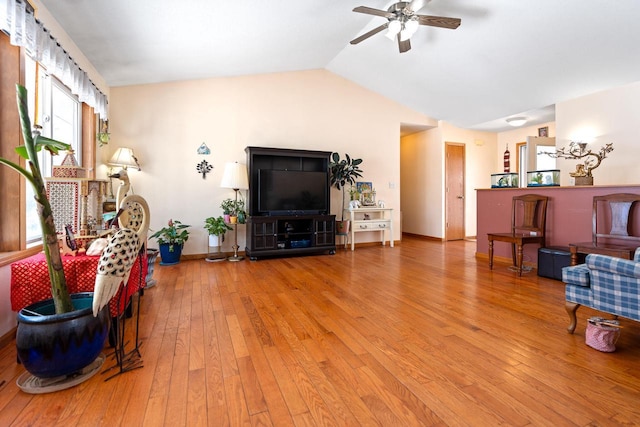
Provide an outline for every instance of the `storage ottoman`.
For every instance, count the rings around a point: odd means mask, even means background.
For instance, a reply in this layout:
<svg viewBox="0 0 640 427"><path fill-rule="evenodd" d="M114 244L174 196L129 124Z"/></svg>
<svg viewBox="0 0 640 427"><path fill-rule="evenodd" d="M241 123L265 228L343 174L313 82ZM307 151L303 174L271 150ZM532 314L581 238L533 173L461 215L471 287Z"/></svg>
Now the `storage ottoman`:
<svg viewBox="0 0 640 427"><path fill-rule="evenodd" d="M538 249L538 276L550 278L562 281L562 268L570 265L570 253L568 247L558 246L551 246ZM586 254L578 253L578 264L584 263Z"/></svg>

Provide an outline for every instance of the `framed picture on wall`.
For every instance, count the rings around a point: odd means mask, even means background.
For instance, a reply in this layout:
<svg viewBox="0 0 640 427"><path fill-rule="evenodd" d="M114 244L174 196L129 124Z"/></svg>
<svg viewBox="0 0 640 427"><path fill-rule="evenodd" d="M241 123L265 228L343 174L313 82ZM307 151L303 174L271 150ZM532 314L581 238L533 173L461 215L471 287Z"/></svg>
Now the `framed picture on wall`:
<svg viewBox="0 0 640 427"><path fill-rule="evenodd" d="M371 182L356 182L356 187L357 191L359 194L368 193L372 192L373 187Z"/></svg>
<svg viewBox="0 0 640 427"><path fill-rule="evenodd" d="M541 127L539 128L538 129L538 137L548 137L548 127Z"/></svg>

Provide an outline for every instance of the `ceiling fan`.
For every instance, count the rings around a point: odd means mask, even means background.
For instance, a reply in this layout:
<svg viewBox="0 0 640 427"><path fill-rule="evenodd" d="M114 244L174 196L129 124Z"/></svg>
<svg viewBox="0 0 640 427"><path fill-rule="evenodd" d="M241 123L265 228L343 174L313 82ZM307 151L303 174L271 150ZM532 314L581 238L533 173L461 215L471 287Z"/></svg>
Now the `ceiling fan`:
<svg viewBox="0 0 640 427"><path fill-rule="evenodd" d="M405 2L403 1L392 4L386 11L364 6L360 6L353 9L354 12L362 13L386 18L389 21L352 40L350 44L355 45L372 36L386 29L388 30L386 36L392 39L397 38L400 53L404 53L411 49L410 38L416 31L419 25L431 26L452 29L457 29L462 20L456 18L422 15L415 13L422 8L430 0L413 0Z"/></svg>

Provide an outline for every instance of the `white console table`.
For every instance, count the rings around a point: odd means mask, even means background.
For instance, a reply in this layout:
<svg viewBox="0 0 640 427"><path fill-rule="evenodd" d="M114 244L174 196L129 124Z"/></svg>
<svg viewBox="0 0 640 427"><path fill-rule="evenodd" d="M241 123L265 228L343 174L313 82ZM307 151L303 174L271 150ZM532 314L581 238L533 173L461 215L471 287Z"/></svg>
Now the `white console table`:
<svg viewBox="0 0 640 427"><path fill-rule="evenodd" d="M359 208L350 208L346 210L350 215L351 250L355 250L355 233L369 231L379 231L381 234L382 245L386 245L385 232L389 231L389 237L390 247L394 247L393 230L392 208L366 207ZM367 217L370 219L365 219Z"/></svg>

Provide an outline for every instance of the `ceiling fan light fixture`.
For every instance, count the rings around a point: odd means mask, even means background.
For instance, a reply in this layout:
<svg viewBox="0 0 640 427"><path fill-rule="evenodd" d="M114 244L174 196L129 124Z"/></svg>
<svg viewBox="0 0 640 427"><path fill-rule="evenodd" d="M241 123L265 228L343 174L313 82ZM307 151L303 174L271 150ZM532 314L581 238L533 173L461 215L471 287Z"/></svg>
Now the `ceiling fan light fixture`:
<svg viewBox="0 0 640 427"><path fill-rule="evenodd" d="M510 126L517 127L524 125L527 121L526 117L519 116L517 117L513 117L506 119L506 121Z"/></svg>
<svg viewBox="0 0 640 427"><path fill-rule="evenodd" d="M394 19L389 22L388 26L388 30L385 36L391 40L395 40L396 36L400 33L402 29L402 25L399 21Z"/></svg>
<svg viewBox="0 0 640 427"><path fill-rule="evenodd" d="M400 34L400 40L403 41L410 39L413 35L417 31L419 24L417 20L412 19L404 23L403 28Z"/></svg>

